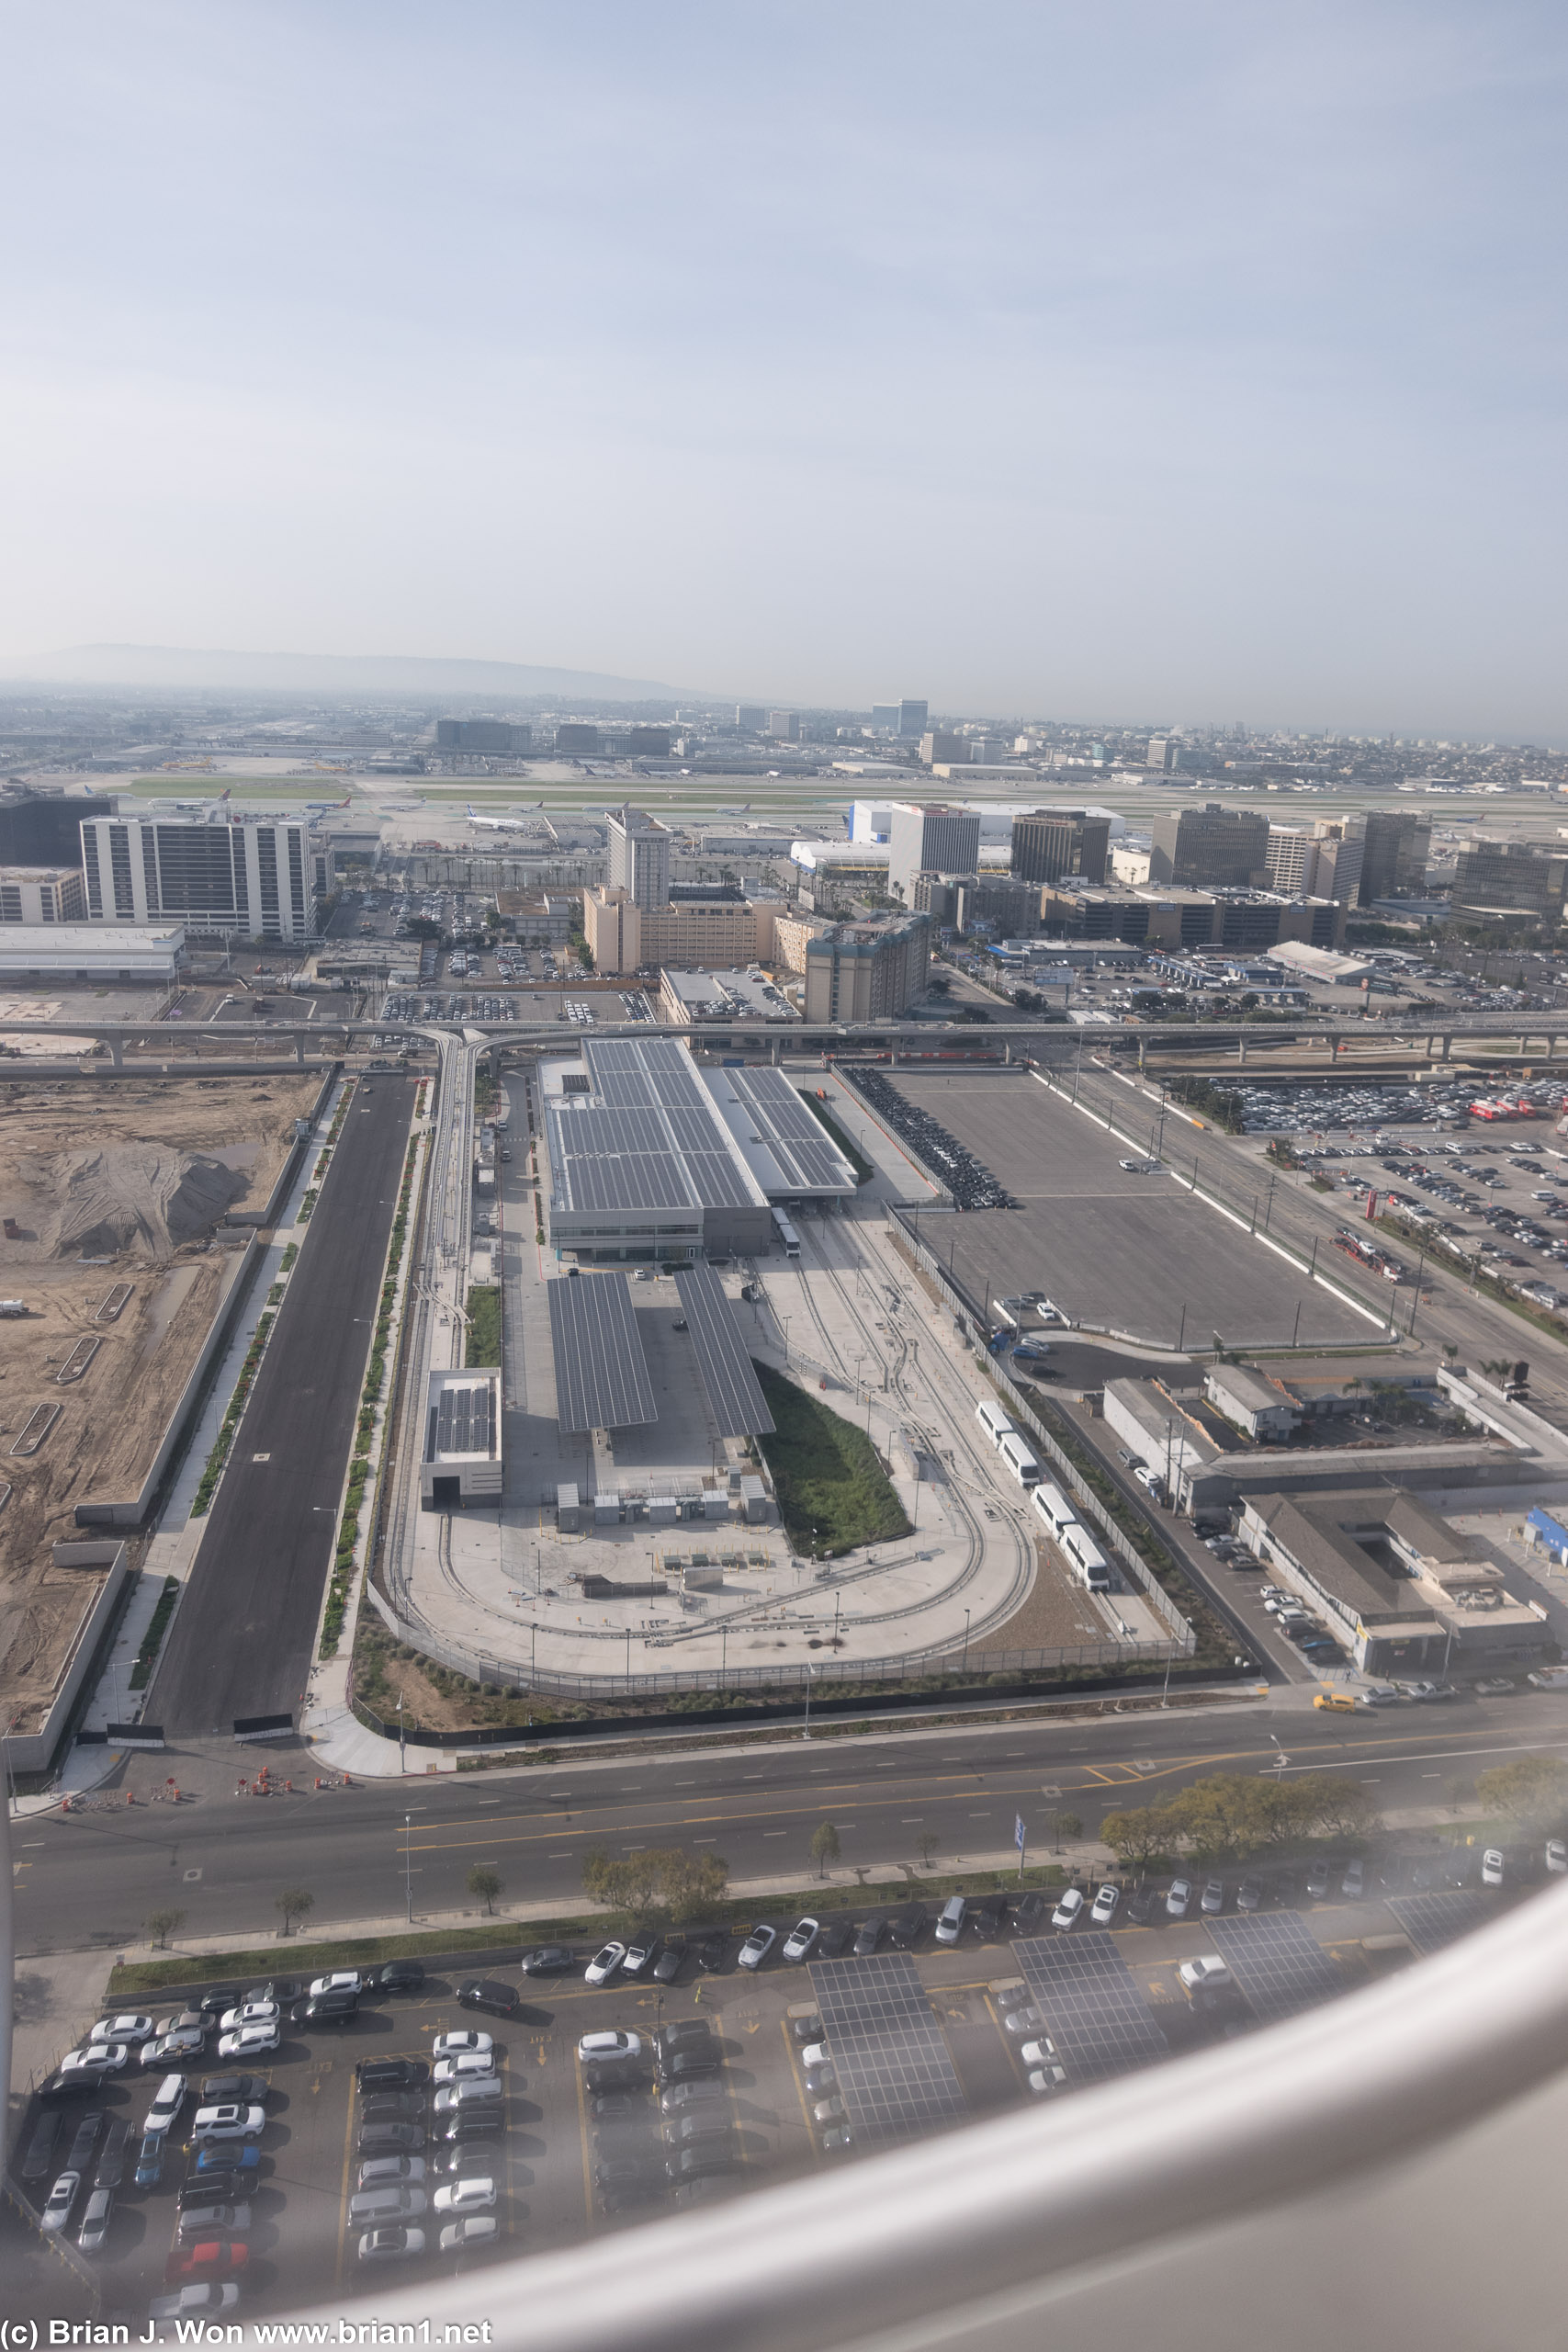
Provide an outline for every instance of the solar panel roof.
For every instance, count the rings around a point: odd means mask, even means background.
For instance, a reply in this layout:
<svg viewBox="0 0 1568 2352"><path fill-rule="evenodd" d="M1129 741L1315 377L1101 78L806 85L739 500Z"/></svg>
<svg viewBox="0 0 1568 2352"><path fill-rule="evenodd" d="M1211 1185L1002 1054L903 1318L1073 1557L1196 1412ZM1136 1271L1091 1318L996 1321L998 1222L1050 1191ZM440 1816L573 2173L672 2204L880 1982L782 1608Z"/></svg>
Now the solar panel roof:
<svg viewBox="0 0 1568 2352"><path fill-rule="evenodd" d="M1096 2082L1141 2067L1167 2054L1168 2044L1145 1998L1124 1962L1114 1937L1106 1929L1091 1929L1014 1941L1013 1952L1070 2080L1077 2085Z"/></svg>
<svg viewBox="0 0 1568 2352"><path fill-rule="evenodd" d="M581 1158L570 1162L570 1204L574 1209L603 1211L686 1208L693 1204L691 1192L681 1164L671 1153L630 1152L613 1158Z"/></svg>
<svg viewBox="0 0 1568 2352"><path fill-rule="evenodd" d="M493 1383L487 1380L465 1385L443 1388L438 1394L434 1449L443 1455L493 1452Z"/></svg>
<svg viewBox="0 0 1568 2352"><path fill-rule="evenodd" d="M912 1959L904 1953L810 1963L810 1973L839 2088L855 2142L867 2146L900 2144L924 2136L938 2126L964 2116L965 2100L953 2064Z"/></svg>
<svg viewBox="0 0 1568 2352"><path fill-rule="evenodd" d="M626 1275L619 1272L561 1277L547 1283L556 1380L558 1420L562 1430L578 1432L599 1428L615 1429L655 1421L658 1411Z"/></svg>
<svg viewBox="0 0 1568 2352"><path fill-rule="evenodd" d="M719 1434L725 1437L770 1433L776 1427L764 1400L735 1310L715 1269L702 1261L676 1272L677 1290L697 1355L700 1374Z"/></svg>
<svg viewBox="0 0 1568 2352"><path fill-rule="evenodd" d="M750 1124L754 1138L767 1150L779 1172L780 1185L773 1189L807 1192L854 1190L854 1170L831 1141L806 1101L783 1072L766 1065L744 1069L727 1069L716 1074L717 1084L728 1087Z"/></svg>
<svg viewBox="0 0 1568 2352"><path fill-rule="evenodd" d="M1274 1913L1228 1920L1212 1918L1206 1923L1211 1936L1247 2002L1260 2020L1272 2023L1320 2003L1344 1990L1344 1982L1330 1957L1293 1913Z"/></svg>
<svg viewBox="0 0 1568 2352"><path fill-rule="evenodd" d="M1478 1893L1468 1890L1451 1890L1391 1897L1386 1904L1419 1955L1427 1956L1483 1924L1492 1910Z"/></svg>

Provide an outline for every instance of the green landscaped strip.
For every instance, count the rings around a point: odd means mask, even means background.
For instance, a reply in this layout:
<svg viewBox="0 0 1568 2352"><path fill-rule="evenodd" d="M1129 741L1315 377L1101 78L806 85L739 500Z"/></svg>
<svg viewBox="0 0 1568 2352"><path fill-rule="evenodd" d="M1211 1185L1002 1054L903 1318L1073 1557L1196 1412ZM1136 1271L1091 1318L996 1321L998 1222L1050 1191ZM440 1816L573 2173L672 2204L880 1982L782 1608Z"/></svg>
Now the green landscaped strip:
<svg viewBox="0 0 1568 2352"><path fill-rule="evenodd" d="M191 1512L193 1518L205 1515L209 1510L242 1416L271 1328L276 1317L265 1311L259 1319L253 1340L245 1357L230 1402L197 1487Z"/></svg>
<svg viewBox="0 0 1568 2352"><path fill-rule="evenodd" d="M502 1291L498 1285L479 1285L469 1289L467 1298L467 1310L469 1319L467 1340L466 1362L468 1365L488 1367L501 1364L502 1339Z"/></svg>
<svg viewBox="0 0 1568 2352"><path fill-rule="evenodd" d="M766 1364L754 1365L775 1425L774 1432L758 1440L770 1471L785 1531L796 1553L812 1557L834 1556L870 1543L899 1538L913 1531L888 1477L867 1435Z"/></svg>
<svg viewBox="0 0 1568 2352"><path fill-rule="evenodd" d="M140 1690L147 1686L180 1589L178 1579L171 1575L165 1578L163 1589L141 1643L130 1677L130 1689Z"/></svg>

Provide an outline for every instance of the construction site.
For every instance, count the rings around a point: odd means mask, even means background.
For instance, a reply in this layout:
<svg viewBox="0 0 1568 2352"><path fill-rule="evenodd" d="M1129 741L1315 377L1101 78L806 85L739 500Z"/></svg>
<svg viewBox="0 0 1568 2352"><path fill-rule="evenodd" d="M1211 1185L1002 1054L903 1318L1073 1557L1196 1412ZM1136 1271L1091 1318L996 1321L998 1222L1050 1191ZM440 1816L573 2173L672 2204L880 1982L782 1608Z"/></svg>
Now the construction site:
<svg viewBox="0 0 1568 2352"><path fill-rule="evenodd" d="M232 1303L254 1231L322 1087L319 1072L253 1080L157 1080L123 1086L107 1098L69 1083L54 1089L19 1083L0 1088L0 1715L18 1741L43 1727L86 1640L96 1640L107 1559L61 1559L54 1546L107 1555L113 1547L82 1540L115 1526L130 1533L145 1514L167 1454L166 1440L205 1371L209 1346Z"/></svg>

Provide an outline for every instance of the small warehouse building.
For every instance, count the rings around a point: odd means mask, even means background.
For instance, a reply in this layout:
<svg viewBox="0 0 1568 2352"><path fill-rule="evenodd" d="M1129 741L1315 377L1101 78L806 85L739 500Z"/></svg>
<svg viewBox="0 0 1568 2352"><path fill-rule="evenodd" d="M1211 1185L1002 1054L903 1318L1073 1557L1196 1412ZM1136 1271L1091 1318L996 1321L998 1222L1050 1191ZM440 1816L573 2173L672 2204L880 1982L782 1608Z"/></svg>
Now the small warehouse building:
<svg viewBox="0 0 1568 2352"><path fill-rule="evenodd" d="M0 929L0 980L85 980L99 984L119 980L171 986L186 961L186 928L181 924L112 926L97 922L6 922Z"/></svg>

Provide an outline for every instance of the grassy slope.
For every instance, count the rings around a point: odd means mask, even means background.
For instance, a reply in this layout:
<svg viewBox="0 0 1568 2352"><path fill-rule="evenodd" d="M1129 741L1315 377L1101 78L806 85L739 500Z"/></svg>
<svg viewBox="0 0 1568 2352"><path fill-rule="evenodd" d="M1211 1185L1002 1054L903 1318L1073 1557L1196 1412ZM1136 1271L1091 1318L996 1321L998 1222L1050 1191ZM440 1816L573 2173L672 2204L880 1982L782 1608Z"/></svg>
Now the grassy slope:
<svg viewBox="0 0 1568 2352"><path fill-rule="evenodd" d="M777 1429L759 1441L771 1472L785 1528L797 1551L810 1557L832 1556L870 1543L900 1537L912 1530L868 1436L784 1375L759 1363L755 1367Z"/></svg>

